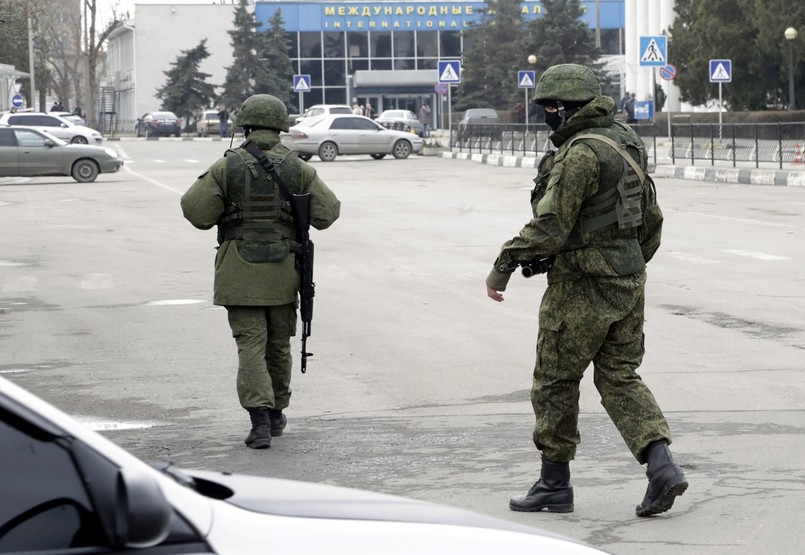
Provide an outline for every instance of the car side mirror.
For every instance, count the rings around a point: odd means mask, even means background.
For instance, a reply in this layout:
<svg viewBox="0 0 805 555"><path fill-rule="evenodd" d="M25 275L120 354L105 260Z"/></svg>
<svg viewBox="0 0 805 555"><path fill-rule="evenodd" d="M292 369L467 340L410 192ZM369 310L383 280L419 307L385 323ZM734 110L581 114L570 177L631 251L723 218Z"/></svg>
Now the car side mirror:
<svg viewBox="0 0 805 555"><path fill-rule="evenodd" d="M51 148L57 145L50 139L45 139L44 142L44 146L48 148Z"/></svg>
<svg viewBox="0 0 805 555"><path fill-rule="evenodd" d="M165 497L156 479L151 475L140 469L124 468L119 471L117 481L115 527L114 533L115 547L122 548L148 548L160 544L170 533L173 516L173 508Z"/></svg>

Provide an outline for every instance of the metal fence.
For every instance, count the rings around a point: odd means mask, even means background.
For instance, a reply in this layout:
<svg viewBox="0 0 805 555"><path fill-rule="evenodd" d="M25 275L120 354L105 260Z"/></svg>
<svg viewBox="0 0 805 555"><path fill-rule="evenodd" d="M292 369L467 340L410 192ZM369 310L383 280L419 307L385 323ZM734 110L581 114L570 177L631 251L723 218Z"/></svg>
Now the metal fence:
<svg viewBox="0 0 805 555"><path fill-rule="evenodd" d="M670 128L661 130L655 124L637 124L631 125L644 141L651 159L656 165L659 155L670 157L671 163L688 162L693 166L698 161L713 165L717 162L729 163L733 166L753 164L757 167L762 163L775 164L782 170L784 163L801 164L805 161L805 122L800 123L715 124L671 123ZM451 137L451 147L463 152L483 152L508 154L536 155L554 148L549 140L550 128L543 124L488 124L453 130Z"/></svg>

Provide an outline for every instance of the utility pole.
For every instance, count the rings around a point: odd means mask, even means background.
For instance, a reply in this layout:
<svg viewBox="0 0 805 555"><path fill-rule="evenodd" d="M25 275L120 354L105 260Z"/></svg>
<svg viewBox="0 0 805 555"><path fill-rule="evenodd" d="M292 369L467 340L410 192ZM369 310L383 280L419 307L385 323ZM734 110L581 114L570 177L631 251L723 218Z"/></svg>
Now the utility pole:
<svg viewBox="0 0 805 555"><path fill-rule="evenodd" d="M34 68L35 64L34 60L33 35L33 28L30 13L27 18L28 34L29 62L31 107L36 109L36 95L35 72Z"/></svg>

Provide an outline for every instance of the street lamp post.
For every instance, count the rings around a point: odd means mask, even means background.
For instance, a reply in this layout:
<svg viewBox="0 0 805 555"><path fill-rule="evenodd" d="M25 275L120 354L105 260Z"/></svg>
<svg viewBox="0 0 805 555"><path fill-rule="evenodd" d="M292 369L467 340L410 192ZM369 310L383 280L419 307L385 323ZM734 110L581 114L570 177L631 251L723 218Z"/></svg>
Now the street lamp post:
<svg viewBox="0 0 805 555"><path fill-rule="evenodd" d="M785 30L784 35L789 43L789 103L788 108L790 111L796 109L794 76L793 49L793 41L797 38L798 32L794 27L790 27Z"/></svg>

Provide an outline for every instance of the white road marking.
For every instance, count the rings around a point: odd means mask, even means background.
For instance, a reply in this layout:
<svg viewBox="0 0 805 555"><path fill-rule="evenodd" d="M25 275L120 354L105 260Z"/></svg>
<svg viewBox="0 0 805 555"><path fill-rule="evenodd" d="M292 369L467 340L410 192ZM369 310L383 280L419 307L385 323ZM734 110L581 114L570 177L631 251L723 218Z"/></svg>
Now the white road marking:
<svg viewBox="0 0 805 555"><path fill-rule="evenodd" d="M83 416L74 416L75 419L87 427L94 431L108 431L138 429L144 429L166 424L158 422L134 421L117 421L98 419L97 417Z"/></svg>
<svg viewBox="0 0 805 555"><path fill-rule="evenodd" d="M126 165L124 165L123 169L130 174L138 178L148 182L154 185L170 191L180 195L184 194L184 191L182 191L167 185L156 180L136 172Z"/></svg>
<svg viewBox="0 0 805 555"><path fill-rule="evenodd" d="M159 164L164 164L166 160L154 159L153 162Z"/></svg>
<svg viewBox="0 0 805 555"><path fill-rule="evenodd" d="M723 250L722 252L748 257L760 260L769 261L789 260L789 257L754 251L751 251L736 249L734 250Z"/></svg>
<svg viewBox="0 0 805 555"><path fill-rule="evenodd" d="M670 251L665 254L682 261L691 262L698 264L717 264L722 261L709 258L706 258L695 254L683 252L675 251Z"/></svg>
<svg viewBox="0 0 805 555"><path fill-rule="evenodd" d="M92 273L88 274L85 274L81 281L81 289L107 289L115 287L113 281L111 274L107 273Z"/></svg>
<svg viewBox="0 0 805 555"><path fill-rule="evenodd" d="M169 299L167 300L163 300L151 301L144 303L144 306L173 306L180 305L197 304L207 302L203 300L189 299Z"/></svg>
<svg viewBox="0 0 805 555"><path fill-rule="evenodd" d="M33 276L18 276L20 277L11 278L7 280L3 288L3 292L7 293L12 292L31 292L36 291L37 285L37 278Z"/></svg>
<svg viewBox="0 0 805 555"><path fill-rule="evenodd" d="M735 222L763 225L774 227L782 227L791 228L790 224L777 223L759 220L741 218L694 212L680 210L676 213L709 218L727 220Z"/></svg>

